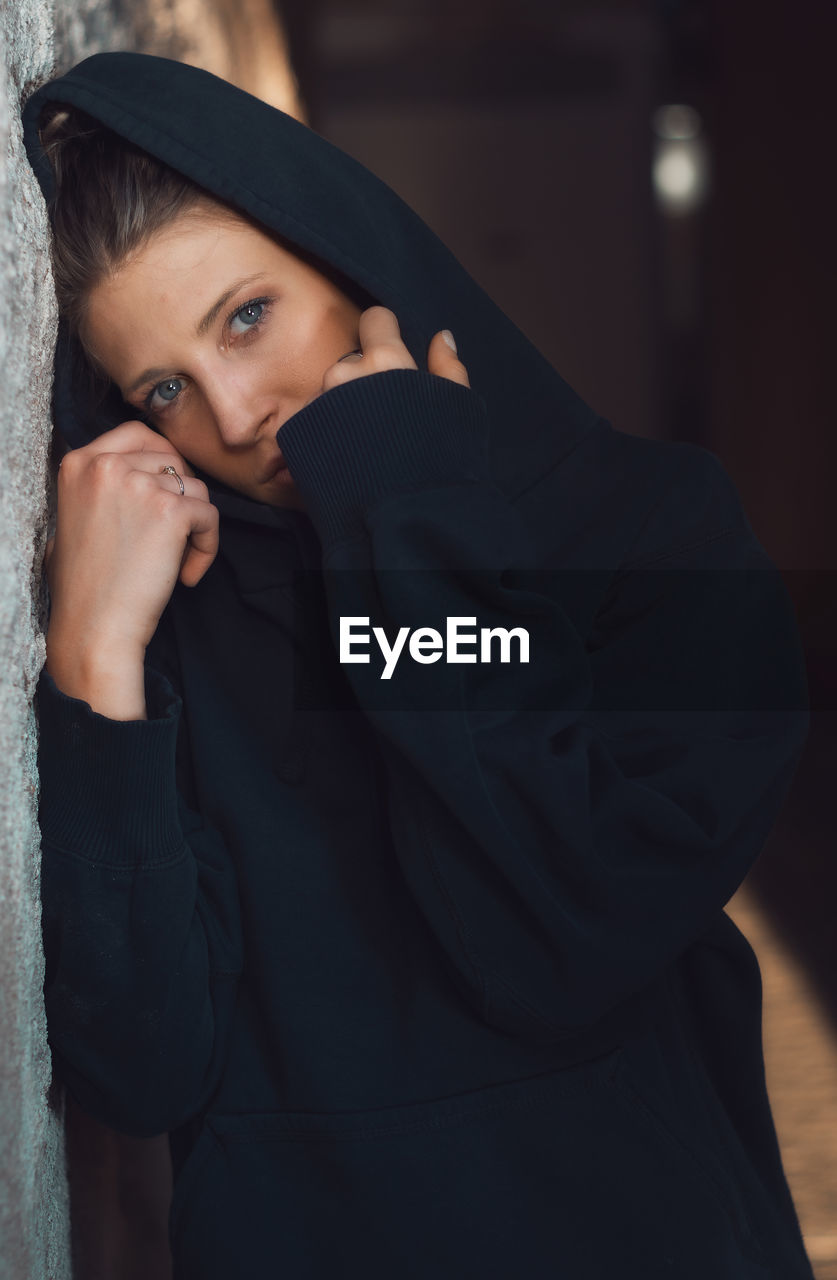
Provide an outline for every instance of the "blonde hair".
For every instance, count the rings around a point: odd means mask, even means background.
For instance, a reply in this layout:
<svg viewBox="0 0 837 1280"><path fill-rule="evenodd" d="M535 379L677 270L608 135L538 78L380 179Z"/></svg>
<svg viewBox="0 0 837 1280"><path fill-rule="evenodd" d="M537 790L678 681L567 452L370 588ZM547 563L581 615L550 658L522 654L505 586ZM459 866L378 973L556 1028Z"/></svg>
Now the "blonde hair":
<svg viewBox="0 0 837 1280"><path fill-rule="evenodd" d="M54 104L43 113L40 129L41 144L52 168L56 185L48 207L52 228L52 263L59 308L74 335L79 335L87 300L92 289L170 220L206 201L221 203L200 186L95 120L80 109Z"/></svg>

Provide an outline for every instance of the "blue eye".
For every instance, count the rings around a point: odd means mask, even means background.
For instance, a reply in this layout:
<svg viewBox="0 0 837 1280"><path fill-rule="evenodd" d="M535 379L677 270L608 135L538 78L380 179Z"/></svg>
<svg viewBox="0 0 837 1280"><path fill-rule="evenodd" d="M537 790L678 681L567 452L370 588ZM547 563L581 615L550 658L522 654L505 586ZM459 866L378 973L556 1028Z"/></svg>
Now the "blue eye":
<svg viewBox="0 0 837 1280"><path fill-rule="evenodd" d="M151 391L146 400L146 407L152 411L154 407L153 400L157 395L168 404L174 401L180 393L182 389L183 383L181 379L175 378L171 378L157 384Z"/></svg>
<svg viewBox="0 0 837 1280"><path fill-rule="evenodd" d="M230 323L232 327L234 321L239 320L246 328L251 328L261 320L265 304L260 301L256 300L247 303L236 311L231 318Z"/></svg>
<svg viewBox="0 0 837 1280"><path fill-rule="evenodd" d="M254 332L269 312L274 299L270 297L252 299L229 314L225 320L225 326L230 329L234 338L245 338ZM179 397L185 385L189 382L188 378L173 377L164 380L155 385L145 398L144 407L147 412L164 413ZM243 328L236 330L233 325L237 320Z"/></svg>

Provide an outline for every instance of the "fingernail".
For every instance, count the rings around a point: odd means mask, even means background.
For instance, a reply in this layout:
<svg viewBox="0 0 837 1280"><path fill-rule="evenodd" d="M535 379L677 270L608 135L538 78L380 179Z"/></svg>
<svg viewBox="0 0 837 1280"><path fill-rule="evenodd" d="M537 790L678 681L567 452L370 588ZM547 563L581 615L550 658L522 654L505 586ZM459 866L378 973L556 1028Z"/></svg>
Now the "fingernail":
<svg viewBox="0 0 837 1280"><path fill-rule="evenodd" d="M447 329L441 331L444 340L456 355L457 353L457 347L452 332Z"/></svg>

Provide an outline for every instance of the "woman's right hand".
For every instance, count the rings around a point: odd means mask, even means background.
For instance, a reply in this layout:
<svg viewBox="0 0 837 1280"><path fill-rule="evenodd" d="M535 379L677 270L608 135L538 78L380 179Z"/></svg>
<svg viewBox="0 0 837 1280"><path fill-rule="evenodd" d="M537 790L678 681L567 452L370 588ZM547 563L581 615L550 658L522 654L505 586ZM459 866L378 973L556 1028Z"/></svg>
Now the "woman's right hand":
<svg viewBox="0 0 837 1280"><path fill-rule="evenodd" d="M47 545L45 562L50 594L49 635L85 654L100 649L142 657L179 577L186 586L194 586L211 565L218 551L218 509L209 501L207 486L195 476L187 462L161 435L139 421L128 421L102 434L86 446L64 454L58 471L56 534ZM182 496L176 477L161 472L169 464L182 476L185 492Z"/></svg>

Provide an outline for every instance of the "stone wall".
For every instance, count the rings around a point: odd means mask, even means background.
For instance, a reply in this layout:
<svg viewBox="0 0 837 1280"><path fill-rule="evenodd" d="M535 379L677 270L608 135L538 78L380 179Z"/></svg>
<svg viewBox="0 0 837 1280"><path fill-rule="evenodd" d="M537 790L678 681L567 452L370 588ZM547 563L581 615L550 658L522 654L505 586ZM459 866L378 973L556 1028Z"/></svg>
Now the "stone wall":
<svg viewBox="0 0 837 1280"><path fill-rule="evenodd" d="M0 683L0 1280L71 1280L75 1250L77 1277L128 1275L118 1256L131 1231L108 1217L107 1189L115 1202L122 1147L117 1139L97 1146L97 1130L75 1113L72 1132L77 1154L73 1185L74 1238L72 1246L64 1128L65 1098L52 1084L42 994L44 968L40 932L36 732L31 699L44 658L45 599L40 566L55 499L49 452L51 428L49 411L56 312L50 273L46 216L40 192L22 147L19 106L36 86L92 53L109 49L139 49L202 65L301 117L296 85L288 69L282 32L269 0L61 0L12 0L0 6L0 271L3 300L0 315L0 637L3 665ZM165 1204L157 1193L159 1229L164 1228ZM81 1207L93 1203L97 1210L88 1221ZM97 1261L90 1267L77 1265L80 1254ZM166 1273L165 1258L152 1279ZM132 1163L131 1174L151 1166Z"/></svg>

